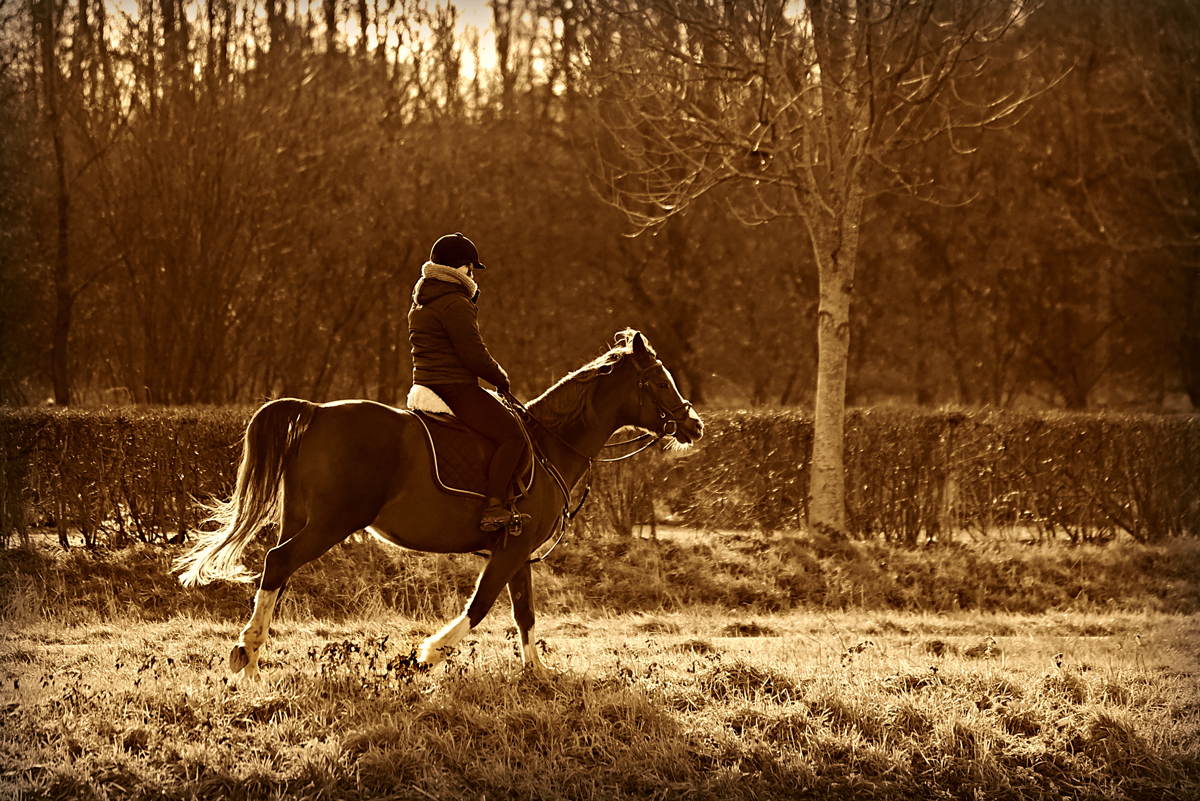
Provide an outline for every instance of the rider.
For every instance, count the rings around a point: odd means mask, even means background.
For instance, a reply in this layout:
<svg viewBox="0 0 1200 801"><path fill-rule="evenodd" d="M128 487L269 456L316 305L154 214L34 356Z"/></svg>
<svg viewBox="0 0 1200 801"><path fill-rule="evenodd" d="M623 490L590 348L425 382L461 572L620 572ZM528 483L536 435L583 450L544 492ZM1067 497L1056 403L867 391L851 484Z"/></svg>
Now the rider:
<svg viewBox="0 0 1200 801"><path fill-rule="evenodd" d="M518 422L498 399L478 384L480 377L505 394L510 390L508 374L491 355L482 339L477 321L479 291L474 279L475 269L484 270L475 245L459 232L437 239L413 292L413 303L408 316L413 365L413 383L426 386L443 399L460 421L492 441L497 448L488 471L486 501L479 527L485 531L495 531L514 522L513 513L504 507L501 499L506 495L519 465L526 441Z"/></svg>

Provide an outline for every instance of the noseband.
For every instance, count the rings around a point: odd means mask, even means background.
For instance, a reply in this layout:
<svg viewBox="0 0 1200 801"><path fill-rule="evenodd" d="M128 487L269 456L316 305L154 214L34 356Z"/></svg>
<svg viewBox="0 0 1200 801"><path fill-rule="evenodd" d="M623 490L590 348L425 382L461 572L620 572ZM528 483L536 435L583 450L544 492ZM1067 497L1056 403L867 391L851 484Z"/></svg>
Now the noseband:
<svg viewBox="0 0 1200 801"><path fill-rule="evenodd" d="M660 420L663 424L662 429L656 434L660 437L673 436L677 433L680 423L688 418L693 409L692 402L681 399L681 403L672 408L667 406L653 389L648 374L657 368L662 369L665 375L666 370L661 361L656 359L652 364L638 370L638 389L639 407L643 406L645 394L649 395L657 410Z"/></svg>

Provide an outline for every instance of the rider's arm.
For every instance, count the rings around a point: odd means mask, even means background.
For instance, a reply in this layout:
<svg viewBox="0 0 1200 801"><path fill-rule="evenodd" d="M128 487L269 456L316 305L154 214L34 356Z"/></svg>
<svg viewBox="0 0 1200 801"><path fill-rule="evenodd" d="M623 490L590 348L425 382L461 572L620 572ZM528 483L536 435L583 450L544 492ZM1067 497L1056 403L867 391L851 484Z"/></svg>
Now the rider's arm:
<svg viewBox="0 0 1200 801"><path fill-rule="evenodd" d="M507 388L508 381L506 373L492 356L483 341L478 326L476 306L464 297L457 297L446 307L442 318L443 324L458 355L466 367L478 376L498 387Z"/></svg>

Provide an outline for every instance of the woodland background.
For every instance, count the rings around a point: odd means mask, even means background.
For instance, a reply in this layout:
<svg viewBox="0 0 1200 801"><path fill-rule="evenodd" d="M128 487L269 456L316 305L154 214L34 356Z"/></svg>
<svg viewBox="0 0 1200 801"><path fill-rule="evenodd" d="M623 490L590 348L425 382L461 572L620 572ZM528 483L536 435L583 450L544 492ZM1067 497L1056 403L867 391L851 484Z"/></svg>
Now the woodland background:
<svg viewBox="0 0 1200 801"><path fill-rule="evenodd" d="M1200 559L1196 415L1146 413L1200 404L1200 0L1047 0L971 66L990 87L1039 96L1000 126L890 154L912 193L872 193L861 223L845 427L847 535L797 534L811 459L818 274L804 222L792 218L743 227L719 186L656 232L632 238L627 218L605 201L600 154L618 147L594 103L602 82L592 58L611 41L607 0L465 0L458 7L411 0L0 0L0 404L86 408L0 408L0 547L52 526L97 548L0 548L0 625L12 630L0 659L0 784L25 797L514 797L850 798L1194 798L1197 794L1196 616ZM526 398L593 356L624 326L642 329L706 417L706 439L677 462L655 453L603 467L576 534L538 570L552 676L509 669L507 622L496 609L444 673L414 674L406 649L459 610L479 568L473 555L403 554L354 537L289 584L266 689L228 690L224 654L251 604L251 586L181 589L169 569L201 497L226 496L245 419L265 396L403 398L410 382L406 322L411 286L434 238L459 229L481 245L484 335ZM795 7L799 0L674 0L678 8ZM662 507L673 515L659 540L633 536ZM878 10L884 0L835 3L836 11ZM935 0L968 16L980 0Z"/></svg>
<svg viewBox="0 0 1200 801"><path fill-rule="evenodd" d="M791 218L745 227L723 206L720 188L652 234L631 238L629 224L603 199L595 160L608 135L595 111L589 51L605 30L603 6L587 0L498 0L454 6L411 0L223 0L101 3L95 0L0 0L0 402L228 404L290 394L320 401L352 396L402 402L410 381L406 318L412 285L435 237L459 229L479 244L483 261L481 320L485 337L522 396L530 396L595 354L625 325L644 330L694 402L714 406L804 406L816 385L816 269L802 224ZM1200 3L1058 0L1031 13L988 66L995 83L1039 73L1048 88L1015 119L949 147L911 149L909 173L938 183L938 203L882 191L870 199L862 225L847 404L958 404L1021 408L1190 408L1200 400Z"/></svg>

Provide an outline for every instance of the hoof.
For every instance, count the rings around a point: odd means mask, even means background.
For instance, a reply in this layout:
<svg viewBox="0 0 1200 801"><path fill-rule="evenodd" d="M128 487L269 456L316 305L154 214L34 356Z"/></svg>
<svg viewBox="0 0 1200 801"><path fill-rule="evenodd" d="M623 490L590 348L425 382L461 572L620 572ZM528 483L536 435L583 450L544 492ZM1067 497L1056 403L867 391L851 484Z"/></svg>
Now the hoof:
<svg viewBox="0 0 1200 801"><path fill-rule="evenodd" d="M230 653L229 664L230 671L235 674L239 673L249 665L249 657L243 644L239 644L234 646Z"/></svg>
<svg viewBox="0 0 1200 801"><path fill-rule="evenodd" d="M556 674L558 672L548 667L540 662L533 662L529 663L524 663L521 668L521 674L525 676L530 676L540 678L546 678Z"/></svg>
<svg viewBox="0 0 1200 801"><path fill-rule="evenodd" d="M435 647L428 643L424 643L421 647L418 653L418 663L427 667L434 667L443 662L447 656L446 649Z"/></svg>
<svg viewBox="0 0 1200 801"><path fill-rule="evenodd" d="M450 623L438 633L426 639L421 645L418 656L418 660L421 664L433 667L444 661L457 645L470 630L471 626L465 613Z"/></svg>

